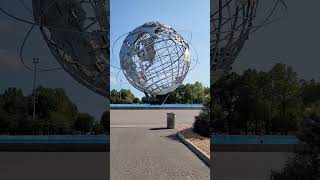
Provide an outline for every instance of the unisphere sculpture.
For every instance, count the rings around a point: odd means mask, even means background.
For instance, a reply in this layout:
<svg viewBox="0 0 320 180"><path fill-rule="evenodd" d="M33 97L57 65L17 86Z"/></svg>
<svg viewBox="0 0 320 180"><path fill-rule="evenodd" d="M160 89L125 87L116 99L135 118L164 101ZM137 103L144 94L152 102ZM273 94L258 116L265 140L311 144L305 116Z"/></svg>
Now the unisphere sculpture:
<svg viewBox="0 0 320 180"><path fill-rule="evenodd" d="M264 25L271 23L276 20L272 17L280 6L286 8L286 4L281 0L265 0L265 3L273 4L272 9L259 5L264 1L254 0L214 0L211 4L211 41L211 80L214 81L219 78L223 74L231 70L231 66L239 54L249 36ZM258 17L257 13L262 12L269 12L263 17Z"/></svg>
<svg viewBox="0 0 320 180"><path fill-rule="evenodd" d="M88 0L84 1L78 0L32 0L33 10L33 14L35 22L40 28L42 34L51 52L64 69L75 79L83 85L103 96L108 96L109 92L109 6L109 0Z"/></svg>
<svg viewBox="0 0 320 180"><path fill-rule="evenodd" d="M184 40L182 36L169 26L156 22L148 22L130 32L125 39L120 50L120 62L121 68L126 78L132 86L150 96L164 95L173 91L180 85L181 85L186 76L189 71L191 62L189 47L188 43Z"/></svg>

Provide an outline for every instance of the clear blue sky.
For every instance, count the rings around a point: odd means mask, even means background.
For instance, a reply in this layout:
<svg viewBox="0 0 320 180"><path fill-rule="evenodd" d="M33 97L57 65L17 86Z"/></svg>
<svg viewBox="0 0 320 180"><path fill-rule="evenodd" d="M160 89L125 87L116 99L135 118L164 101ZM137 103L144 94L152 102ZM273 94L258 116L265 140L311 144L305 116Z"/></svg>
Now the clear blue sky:
<svg viewBox="0 0 320 180"><path fill-rule="evenodd" d="M198 59L200 63L196 67L195 69L188 74L184 82L185 83L192 83L199 81L206 86L209 86L210 80L210 71L209 67L210 61L210 17L209 19L210 9L209 0L201 0L201 2L193 0L140 0L136 1L124 0L111 0L110 13L111 26L110 27L110 36L111 48L117 38L126 33L127 33L146 22L153 21L158 21L171 26L180 33L186 39L190 40L190 33L192 33L192 44L196 49L198 53ZM122 81L121 88L131 89L136 96L141 97L145 95L132 87L126 80L121 71L117 79ZM124 38L117 42L114 51L114 57L111 53L111 64L119 67L119 53L122 42ZM120 89L120 84L114 80L118 70L111 67L111 89Z"/></svg>

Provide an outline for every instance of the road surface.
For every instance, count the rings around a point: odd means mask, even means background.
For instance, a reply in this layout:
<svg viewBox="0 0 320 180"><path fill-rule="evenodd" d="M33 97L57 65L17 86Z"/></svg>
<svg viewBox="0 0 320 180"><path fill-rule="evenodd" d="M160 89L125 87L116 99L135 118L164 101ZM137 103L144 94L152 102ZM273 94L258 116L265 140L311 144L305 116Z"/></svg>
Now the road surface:
<svg viewBox="0 0 320 180"><path fill-rule="evenodd" d="M176 134L177 130L161 129L152 129L144 127L128 128L115 128L111 128L111 163L110 161L111 169L111 180L209 180L209 168L181 142L177 139Z"/></svg>

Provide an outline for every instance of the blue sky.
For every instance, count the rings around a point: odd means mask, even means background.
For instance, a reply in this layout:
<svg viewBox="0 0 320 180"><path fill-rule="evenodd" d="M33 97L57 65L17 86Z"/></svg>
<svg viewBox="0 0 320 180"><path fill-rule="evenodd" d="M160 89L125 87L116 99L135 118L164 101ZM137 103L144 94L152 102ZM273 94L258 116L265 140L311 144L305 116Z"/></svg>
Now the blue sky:
<svg viewBox="0 0 320 180"><path fill-rule="evenodd" d="M176 30L186 39L190 40L190 32L192 36L191 44L197 49L199 64L187 76L184 83L192 83L199 81L206 86L209 86L210 78L209 66L210 56L210 22L209 18L210 10L209 0L201 0L201 2L193 0L140 0L136 1L122 0L110 0L110 15L110 37L111 47L120 36L127 33L146 22L153 21L158 21L171 26ZM122 88L131 89L136 96L142 97L144 94L132 87L126 80L121 71L116 81L115 77L118 71L117 69L111 67L111 89L118 89ZM111 53L111 64L119 67L119 56L118 56L124 36L115 44L113 56ZM121 86L118 81L122 80ZM192 56L196 54L193 52Z"/></svg>

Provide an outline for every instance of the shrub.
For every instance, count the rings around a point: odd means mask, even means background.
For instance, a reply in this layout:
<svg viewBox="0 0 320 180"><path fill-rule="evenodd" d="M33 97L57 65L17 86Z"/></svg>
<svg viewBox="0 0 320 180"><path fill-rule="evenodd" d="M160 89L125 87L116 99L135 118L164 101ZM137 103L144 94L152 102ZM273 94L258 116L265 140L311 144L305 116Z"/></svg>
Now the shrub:
<svg viewBox="0 0 320 180"><path fill-rule="evenodd" d="M193 128L195 132L201 135L206 137L210 137L210 118L209 103L208 103L206 104L205 105L205 109L202 110L199 115L195 117L195 121L193 125Z"/></svg>

